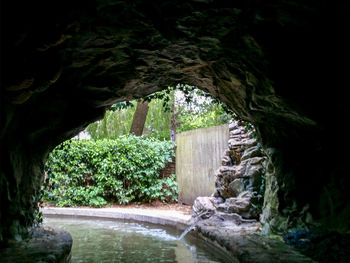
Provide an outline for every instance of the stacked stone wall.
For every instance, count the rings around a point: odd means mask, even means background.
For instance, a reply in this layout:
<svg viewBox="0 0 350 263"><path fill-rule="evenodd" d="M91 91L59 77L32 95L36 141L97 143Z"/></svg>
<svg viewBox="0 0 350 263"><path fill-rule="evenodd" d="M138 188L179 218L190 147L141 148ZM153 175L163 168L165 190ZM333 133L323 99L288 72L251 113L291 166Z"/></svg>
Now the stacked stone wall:
<svg viewBox="0 0 350 263"><path fill-rule="evenodd" d="M263 188L266 160L266 158L254 135L255 131L252 127L241 121L231 121L229 128L229 136L228 147L222 159L222 166L216 171L215 190L211 197L198 197L195 201L193 208L193 212L194 216L209 217L215 213L221 213L234 215L238 215L242 220L247 219L258 219L260 214L263 200Z"/></svg>

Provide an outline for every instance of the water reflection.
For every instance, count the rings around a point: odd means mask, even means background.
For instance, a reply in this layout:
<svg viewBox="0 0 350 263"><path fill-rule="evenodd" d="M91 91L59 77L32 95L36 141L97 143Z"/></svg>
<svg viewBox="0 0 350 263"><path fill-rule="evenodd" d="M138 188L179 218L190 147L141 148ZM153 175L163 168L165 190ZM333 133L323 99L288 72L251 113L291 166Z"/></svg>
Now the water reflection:
<svg viewBox="0 0 350 263"><path fill-rule="evenodd" d="M198 262L197 259L196 247L187 245L186 243L181 240L177 240L176 243L176 247L174 248L175 254L175 262L182 263L189 263Z"/></svg>
<svg viewBox="0 0 350 263"><path fill-rule="evenodd" d="M44 224L54 227L59 227L71 233L73 238L72 259L72 263L89 262L109 263L114 262L131 262L129 263L145 262L160 263L167 262L190 263L196 262L201 263L234 262L225 256L207 247L203 241L191 238L186 238L182 240L178 240L179 232L172 229L140 223L116 221L112 220L94 220L81 218L55 217L50 217L44 219Z"/></svg>

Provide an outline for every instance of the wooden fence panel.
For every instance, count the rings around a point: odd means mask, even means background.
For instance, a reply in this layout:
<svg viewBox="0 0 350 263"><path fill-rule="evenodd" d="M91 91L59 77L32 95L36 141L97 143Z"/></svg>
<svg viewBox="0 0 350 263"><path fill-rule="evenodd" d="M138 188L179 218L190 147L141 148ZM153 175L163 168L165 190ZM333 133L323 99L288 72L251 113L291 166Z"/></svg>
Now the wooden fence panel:
<svg viewBox="0 0 350 263"><path fill-rule="evenodd" d="M223 156L228 144L229 132L228 124L213 127L205 128L184 132L176 135L176 142L177 146L176 151L176 173L179 191L179 202L187 204L192 204L196 197L201 196L209 196L213 193L215 185L215 172L219 167Z"/></svg>

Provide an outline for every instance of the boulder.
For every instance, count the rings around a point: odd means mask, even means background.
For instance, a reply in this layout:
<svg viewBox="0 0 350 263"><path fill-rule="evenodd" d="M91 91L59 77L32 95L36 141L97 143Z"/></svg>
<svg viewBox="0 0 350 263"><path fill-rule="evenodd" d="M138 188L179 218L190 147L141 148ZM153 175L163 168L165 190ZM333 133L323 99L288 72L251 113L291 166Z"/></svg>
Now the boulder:
<svg viewBox="0 0 350 263"><path fill-rule="evenodd" d="M214 198L212 197L197 197L194 202L193 206L192 207L193 213L193 217L200 217L204 219L204 218L208 218L215 213L216 208L214 205Z"/></svg>
<svg viewBox="0 0 350 263"><path fill-rule="evenodd" d="M241 160L244 160L255 157L258 157L262 155L261 150L256 146L252 146L254 147L251 147L245 150L241 158Z"/></svg>
<svg viewBox="0 0 350 263"><path fill-rule="evenodd" d="M232 160L231 160L230 156L226 155L222 158L222 165L224 166L228 166L232 164Z"/></svg>
<svg viewBox="0 0 350 263"><path fill-rule="evenodd" d="M221 212L232 213L236 213L240 215L244 218L254 219L258 217L258 213L259 213L256 208L254 208L251 204L251 199L254 195L249 191L245 191L241 193L236 197L230 198L226 198L225 203L220 204L217 206L217 210Z"/></svg>
<svg viewBox="0 0 350 263"><path fill-rule="evenodd" d="M45 262L60 263L69 263L71 259L71 250L73 241L71 235L65 231L48 227L34 228L31 237L21 241L14 241L6 248L0 248L0 261L3 263L20 263L24 262L31 263Z"/></svg>
<svg viewBox="0 0 350 263"><path fill-rule="evenodd" d="M245 187L245 185L243 179L236 178L238 179L234 179L229 185L229 186L234 194L234 196L238 196L240 193L244 191Z"/></svg>

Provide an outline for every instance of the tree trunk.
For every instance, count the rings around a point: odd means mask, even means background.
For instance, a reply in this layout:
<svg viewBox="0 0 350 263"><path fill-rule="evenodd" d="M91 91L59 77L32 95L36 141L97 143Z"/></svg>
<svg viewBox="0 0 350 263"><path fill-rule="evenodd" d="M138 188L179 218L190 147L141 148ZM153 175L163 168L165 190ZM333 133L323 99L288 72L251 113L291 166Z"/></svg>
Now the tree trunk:
<svg viewBox="0 0 350 263"><path fill-rule="evenodd" d="M142 135L146 119L149 107L148 104L148 102L142 100L137 103L137 105L136 110L134 114L132 124L130 130L130 134L133 134L137 136L141 136Z"/></svg>

